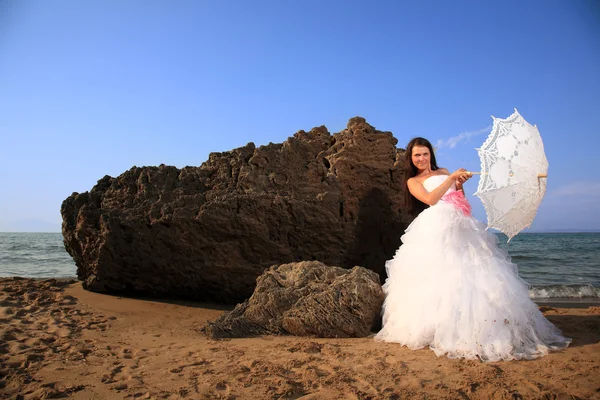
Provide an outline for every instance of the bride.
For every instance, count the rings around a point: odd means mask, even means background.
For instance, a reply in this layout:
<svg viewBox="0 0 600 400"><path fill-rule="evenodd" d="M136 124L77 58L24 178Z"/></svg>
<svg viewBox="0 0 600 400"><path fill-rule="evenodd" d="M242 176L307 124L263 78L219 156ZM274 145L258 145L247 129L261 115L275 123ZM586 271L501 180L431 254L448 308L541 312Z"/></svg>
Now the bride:
<svg viewBox="0 0 600 400"><path fill-rule="evenodd" d="M512 263L507 252L498 247L496 235L485 230L485 226L471 216L471 209L461 185L472 176L464 168L451 173L446 169L438 168L430 141L422 138L415 138L409 142L406 151L405 187L408 206L418 215L401 238L403 243L392 260L386 262L387 279L383 287L386 297L383 307L383 329L375 336L376 340L401 343L411 349L418 349L428 346L438 356L446 355L451 358L481 359L487 361L531 359L546 355L551 351L567 348L571 340L562 336L560 331L546 319L528 295L528 284L519 277L516 265Z"/></svg>

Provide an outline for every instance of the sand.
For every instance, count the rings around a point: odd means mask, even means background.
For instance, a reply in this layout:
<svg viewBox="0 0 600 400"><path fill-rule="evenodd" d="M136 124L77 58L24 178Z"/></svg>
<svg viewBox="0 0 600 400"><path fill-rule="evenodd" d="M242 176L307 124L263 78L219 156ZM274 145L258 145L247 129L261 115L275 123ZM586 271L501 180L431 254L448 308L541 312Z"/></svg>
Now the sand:
<svg viewBox="0 0 600 400"><path fill-rule="evenodd" d="M21 399L59 398L88 399L276 399L407 399L585 399L600 398L600 307L560 308L545 304L542 309L547 317L574 340L569 348L537 360L487 363L437 357L428 349L412 351L395 344L374 342L371 338L349 339L327 339L275 336L227 340L211 340L199 331L206 321L214 319L228 308L216 305L126 298L97 294L83 290L80 283L0 278L0 398Z"/></svg>

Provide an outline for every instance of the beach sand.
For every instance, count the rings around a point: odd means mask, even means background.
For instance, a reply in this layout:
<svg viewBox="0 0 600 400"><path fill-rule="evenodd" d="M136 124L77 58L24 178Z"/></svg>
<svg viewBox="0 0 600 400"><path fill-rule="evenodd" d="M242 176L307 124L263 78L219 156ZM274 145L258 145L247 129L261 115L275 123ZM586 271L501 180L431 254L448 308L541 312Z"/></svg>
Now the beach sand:
<svg viewBox="0 0 600 400"><path fill-rule="evenodd" d="M205 322L216 318L228 307L206 304L125 298L86 292L78 282L0 278L0 398L23 399L57 398L92 399L180 399L269 399L273 398L334 399L395 399L406 398L429 399L583 399L600 398L600 307L557 308L547 304L542 307L546 316L574 341L568 349L537 360L487 363L437 357L428 349L412 351L395 344L374 342L372 338L348 339L324 339L278 336L225 340L211 340L199 331Z"/></svg>

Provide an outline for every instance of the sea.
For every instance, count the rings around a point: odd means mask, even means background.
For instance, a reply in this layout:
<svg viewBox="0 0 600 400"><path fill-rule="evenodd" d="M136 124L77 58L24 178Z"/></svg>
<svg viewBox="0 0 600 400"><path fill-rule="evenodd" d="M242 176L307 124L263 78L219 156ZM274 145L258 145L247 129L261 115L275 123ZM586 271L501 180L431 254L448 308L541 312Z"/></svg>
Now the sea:
<svg viewBox="0 0 600 400"><path fill-rule="evenodd" d="M518 267L520 276L530 284L529 297L539 302L556 300L577 302L581 301L600 303L600 233L521 233L507 243L505 235L498 234L500 246L507 250ZM0 233L0 277L63 278L71 278L76 276L76 267L72 258L65 250L61 233Z"/></svg>

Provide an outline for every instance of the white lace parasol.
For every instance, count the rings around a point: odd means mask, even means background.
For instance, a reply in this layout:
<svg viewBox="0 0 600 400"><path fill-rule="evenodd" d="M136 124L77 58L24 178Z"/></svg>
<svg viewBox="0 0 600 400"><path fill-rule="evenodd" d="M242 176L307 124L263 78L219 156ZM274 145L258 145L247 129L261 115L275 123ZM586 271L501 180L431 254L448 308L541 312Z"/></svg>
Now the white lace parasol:
<svg viewBox="0 0 600 400"><path fill-rule="evenodd" d="M488 228L494 228L506 234L509 241L522 230L530 226L533 221L539 206L546 192L546 182L548 166L541 137L537 128L528 123L516 110L510 117L504 119L494 118L493 128L487 139L478 151L481 161L481 175L476 194L481 200L488 216Z"/></svg>

